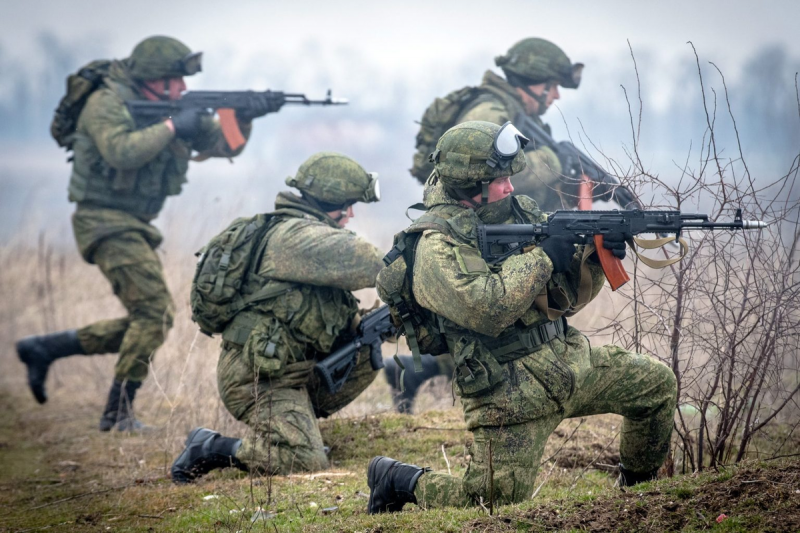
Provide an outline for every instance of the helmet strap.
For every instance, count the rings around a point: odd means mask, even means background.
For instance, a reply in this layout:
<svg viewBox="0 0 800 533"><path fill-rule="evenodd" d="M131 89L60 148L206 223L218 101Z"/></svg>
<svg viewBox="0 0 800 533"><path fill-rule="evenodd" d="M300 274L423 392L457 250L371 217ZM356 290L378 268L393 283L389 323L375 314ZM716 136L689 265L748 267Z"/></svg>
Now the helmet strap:
<svg viewBox="0 0 800 533"><path fill-rule="evenodd" d="M521 85L522 90L537 102L538 106L537 115L543 115L547 110L547 100L548 96L553 84L552 81L547 81L544 89L540 95L538 95L532 91L530 89L528 85Z"/></svg>
<svg viewBox="0 0 800 533"><path fill-rule="evenodd" d="M138 81L136 82L136 86L140 91L148 94L156 98L161 101L165 101L169 99L169 92L167 82L165 78L165 85L166 97L162 94L160 94L152 90L149 86L142 82Z"/></svg>
<svg viewBox="0 0 800 533"><path fill-rule="evenodd" d="M491 180L481 180L481 205L487 205L489 197L489 185L491 182Z"/></svg>

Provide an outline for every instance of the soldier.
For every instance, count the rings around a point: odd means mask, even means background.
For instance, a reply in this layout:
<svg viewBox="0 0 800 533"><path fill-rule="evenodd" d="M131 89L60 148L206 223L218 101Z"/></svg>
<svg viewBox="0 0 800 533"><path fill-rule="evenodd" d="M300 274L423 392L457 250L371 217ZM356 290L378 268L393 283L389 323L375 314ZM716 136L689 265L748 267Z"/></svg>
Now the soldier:
<svg viewBox="0 0 800 533"><path fill-rule="evenodd" d="M469 449L470 462L463 479L380 456L372 459L368 467L369 513L399 511L405 503L416 503L424 508L468 505L489 500L488 449L492 449L494 503L501 504L523 501L531 496L543 449L550 434L564 418L614 412L624 417L620 438L621 482L625 486L654 478L668 451L676 402L676 381L670 369L654 359L613 345L592 347L586 337L564 320L579 310L578 303L597 296L605 280L592 244L576 246L571 238L548 237L537 246L490 267L482 258L476 242L476 225L483 223L539 223L547 218L528 196L513 196L509 177L525 171L524 139L510 123L502 128L487 122L465 122L445 132L434 153L435 169L425 189L424 203L430 210L414 224L431 224L418 240L413 265L413 296L419 306L434 313L456 363L455 386L462 402L466 423L475 438ZM378 292L385 301L392 293L393 262L378 276ZM617 258L625 257L625 235L608 235L603 243ZM553 301L568 302L567 308L558 308Z"/></svg>
<svg viewBox="0 0 800 533"><path fill-rule="evenodd" d="M156 250L163 236L151 222L159 213L167 197L181 193L193 149L202 157L232 157L239 154L228 149L218 123L213 119L190 109L138 131L124 101L137 99L158 100L178 99L186 88L183 78L201 71L201 52L194 53L183 43L170 37L154 36L139 42L128 59L112 62L102 83L88 98L78 117L74 135L74 157L68 199L78 205L71 221L79 250L86 261L99 267L128 313L127 317L97 322L80 329L24 338L16 346L19 357L27 366L29 386L39 404L47 401L45 382L49 366L57 359L73 355L119 353L113 380L99 426L101 431L108 431L116 425L120 431L142 429L143 425L134 417L132 406L136 392L148 374L149 362L172 326L173 306ZM249 115L237 117L243 133L249 135L252 119L269 111L262 106Z"/></svg>
<svg viewBox="0 0 800 533"><path fill-rule="evenodd" d="M276 289L280 294L238 313L223 334L223 345L217 369L219 391L229 413L252 428L253 434L243 439L228 438L208 429L196 428L188 436L185 449L171 466L173 483L188 483L215 468L230 466L262 473L276 474L327 469L329 465L316 418L329 416L355 399L377 376L370 363L369 346L361 350L356 366L339 392L330 394L313 371L314 365L355 332L359 321L358 300L349 292L374 286L377 274L383 266L382 252L344 227L353 216L353 203L378 201L377 175L368 173L350 157L325 151L310 157L286 183L302 191L301 197L287 192L280 193L259 249L265 248L256 271L262 287L248 291Z"/></svg>
<svg viewBox="0 0 800 533"><path fill-rule="evenodd" d="M580 83L583 63L573 64L561 48L542 38L527 38L513 45L506 54L495 59L496 65L502 69L506 79L487 69L480 87L467 87L438 100L435 105L439 112L434 115L429 108L421 122L412 174L424 183L433 168L427 160L433 145L447 127L469 121L487 121L500 126L521 114L529 116L549 133L550 129L540 118L560 96L559 88L576 89ZM562 169L559 159L550 147L543 146L526 152L527 166L515 179L515 193L533 197L544 212L577 207L579 198L577 183L561 175ZM452 376L453 371L452 362L447 358L434 359L423 356L424 373L405 373L405 390L400 392L398 367L393 360L386 360L385 374L394 391L395 404L400 412L409 412L417 391L424 381L436 375ZM448 125L435 124L440 120L452 116L456 116ZM402 356L401 360L406 367L410 362L409 356Z"/></svg>

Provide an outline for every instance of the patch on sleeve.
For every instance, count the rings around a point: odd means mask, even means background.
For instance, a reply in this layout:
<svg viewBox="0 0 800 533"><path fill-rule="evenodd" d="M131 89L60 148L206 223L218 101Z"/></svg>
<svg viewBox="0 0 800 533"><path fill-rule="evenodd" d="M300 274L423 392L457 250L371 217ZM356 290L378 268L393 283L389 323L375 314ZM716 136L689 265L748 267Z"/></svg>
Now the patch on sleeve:
<svg viewBox="0 0 800 533"><path fill-rule="evenodd" d="M462 273L471 275L488 273L489 269L487 264L481 256L479 251L475 248L467 246L459 246L455 248L455 254Z"/></svg>

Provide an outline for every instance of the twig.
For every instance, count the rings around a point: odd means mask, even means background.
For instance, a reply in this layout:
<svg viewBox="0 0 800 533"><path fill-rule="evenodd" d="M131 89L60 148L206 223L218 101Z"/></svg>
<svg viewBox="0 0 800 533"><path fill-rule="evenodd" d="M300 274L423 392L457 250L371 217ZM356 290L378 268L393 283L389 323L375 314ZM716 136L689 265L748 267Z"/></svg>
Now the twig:
<svg viewBox="0 0 800 533"><path fill-rule="evenodd" d="M493 440L489 439L488 446L488 457L489 479L489 512L490 516L493 515L494 507L494 481L493 458L492 441Z"/></svg>
<svg viewBox="0 0 800 533"><path fill-rule="evenodd" d="M540 463L540 466L550 461L556 457L563 449L566 444L570 441L581 426L585 422L586 418L581 418L579 423L573 430L568 437L564 440L562 444L555 453L554 453L549 457Z"/></svg>
<svg viewBox="0 0 800 533"><path fill-rule="evenodd" d="M444 428L432 427L422 426L419 426L412 428L413 433L414 432L421 430L442 431L465 431L465 429L463 428Z"/></svg>
<svg viewBox="0 0 800 533"><path fill-rule="evenodd" d="M605 447L597 453L590 463L578 474L571 485L569 490L574 489L577 484L578 480L587 472L590 467L592 467L597 459L613 444L620 432L619 430L611 439Z"/></svg>
<svg viewBox="0 0 800 533"><path fill-rule="evenodd" d="M442 452L446 465L447 465L448 475L452 475L450 463L446 454L444 444L442 444L441 447Z"/></svg>

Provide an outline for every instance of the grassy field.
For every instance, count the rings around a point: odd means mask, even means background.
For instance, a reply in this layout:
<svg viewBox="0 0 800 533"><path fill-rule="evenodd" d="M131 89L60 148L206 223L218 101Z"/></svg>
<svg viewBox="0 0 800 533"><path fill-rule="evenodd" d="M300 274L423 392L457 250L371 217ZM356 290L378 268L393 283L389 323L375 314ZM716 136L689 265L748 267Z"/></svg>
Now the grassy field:
<svg viewBox="0 0 800 533"><path fill-rule="evenodd" d="M518 505L498 508L493 517L481 508L422 511L413 506L398 515L367 516L366 464L377 453L460 474L467 464L466 444L470 438L446 380L438 378L424 387L414 416L393 414L389 388L381 376L352 404L322 424L324 440L331 447L332 471L267 478L250 477L232 470L213 473L194 486L176 487L169 478L169 469L191 427L208 426L232 436L244 436L249 429L233 419L221 404L215 383L219 341L200 335L188 316L188 288L194 265L169 249L160 252L177 306L175 326L153 361L151 374L137 398L138 416L160 429L146 436L98 432L96 427L111 379L115 356L76 357L55 363L48 381L49 403L37 406L26 387L24 373L12 346L23 335L77 327L96 320L124 314L98 269L84 263L74 251L56 252L43 239L37 249L9 246L0 249L0 379L0 531L508 531L639 530L799 531L800 527L800 466L790 458L735 467L696 476L678 476L625 492L614 487L619 417L607 416L565 421L549 440L537 482L542 484L535 498ZM574 323L582 328L619 313L625 304L606 293ZM783 456L798 452L800 441L790 428L775 425L755 447L764 451L779 442ZM374 291L358 294L366 308L375 298ZM395 346L385 345L385 355L394 354ZM729 518L715 522L722 513Z"/></svg>
<svg viewBox="0 0 800 533"><path fill-rule="evenodd" d="M40 408L24 397L4 393L0 398L0 530L5 531L409 531L634 531L714 530L723 531L798 531L800 527L800 463L786 459L742 465L700 475L677 476L624 491L614 487L614 478L603 470L617 460L614 440L616 416L565 421L550 440L540 475L541 490L535 498L519 505L499 507L492 516L480 508L423 511L413 506L395 515L369 516L365 511L368 494L364 470L370 456L381 453L412 459L435 468L463 472L467 438L458 410L430 411L417 416L382 414L323 421L323 436L332 449L332 471L269 478L251 477L234 470L218 471L191 486L174 486L167 471L173 457L164 447L163 435L131 436L94 431L95 413L93 409Z"/></svg>

